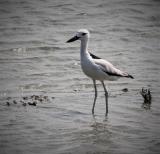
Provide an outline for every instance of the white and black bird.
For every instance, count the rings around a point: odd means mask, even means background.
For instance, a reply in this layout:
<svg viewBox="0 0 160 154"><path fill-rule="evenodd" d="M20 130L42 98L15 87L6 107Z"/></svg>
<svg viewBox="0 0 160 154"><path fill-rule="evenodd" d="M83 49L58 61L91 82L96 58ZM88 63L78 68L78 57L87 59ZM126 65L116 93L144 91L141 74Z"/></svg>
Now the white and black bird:
<svg viewBox="0 0 160 154"><path fill-rule="evenodd" d="M96 80L98 80L102 83L104 90L105 94L106 108L106 116L108 113L108 93L104 83L104 80L108 80L112 81L117 80L117 79L122 77L131 78L133 79L133 76L129 74L118 69L109 62L96 56L88 51L88 44L90 36L90 34L88 30L86 29L81 29L77 31L76 35L67 41L67 43L74 42L72 41L80 40L81 42L80 50L81 64L82 69L85 74L93 80L94 87L95 91L95 95L92 110L92 114L94 114L94 109L97 97L97 93Z"/></svg>

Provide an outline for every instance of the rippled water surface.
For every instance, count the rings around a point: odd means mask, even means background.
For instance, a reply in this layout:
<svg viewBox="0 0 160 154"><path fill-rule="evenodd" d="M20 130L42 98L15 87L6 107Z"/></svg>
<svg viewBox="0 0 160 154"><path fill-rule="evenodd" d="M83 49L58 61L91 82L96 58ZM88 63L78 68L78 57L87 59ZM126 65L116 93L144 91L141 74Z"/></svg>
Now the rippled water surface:
<svg viewBox="0 0 160 154"><path fill-rule="evenodd" d="M1 0L0 3L0 154L29 154L34 153L45 154L73 154L77 153L84 154L99 154L103 153L116 154L133 154L137 153L146 154L160 154L160 95L160 4L160 0L99 0L95 1L89 0L78 1L70 0L6 0ZM91 111L94 94L92 80L86 77L81 70L80 63L79 50L80 42L76 42L71 44L64 43L74 35L76 30L81 28L86 28L90 30L91 36L89 47L93 53L110 61L121 69L127 71L135 77L135 80L127 79L121 79L115 82L105 82L109 92L109 113L108 117L104 117L105 109L105 104L103 88L98 82L98 89L99 93L95 110L95 117L92 116ZM152 96L152 102L151 106L144 106L142 97L140 94L141 87L150 88ZM37 101L37 106L28 105L28 102L32 102ZM128 88L128 93L121 90L125 88ZM37 96L40 100L32 99Z"/></svg>

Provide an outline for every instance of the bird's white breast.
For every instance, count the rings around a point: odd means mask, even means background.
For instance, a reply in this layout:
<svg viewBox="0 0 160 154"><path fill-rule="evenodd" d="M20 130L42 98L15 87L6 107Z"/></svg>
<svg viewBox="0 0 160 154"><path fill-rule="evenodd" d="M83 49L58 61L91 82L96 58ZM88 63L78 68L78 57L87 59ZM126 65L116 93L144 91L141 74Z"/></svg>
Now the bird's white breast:
<svg viewBox="0 0 160 154"><path fill-rule="evenodd" d="M94 63L92 58L90 57L89 53L84 53L87 55L83 56L85 55L81 55L81 66L84 73L89 77L96 80L101 80L101 81L105 79L106 79L106 74Z"/></svg>

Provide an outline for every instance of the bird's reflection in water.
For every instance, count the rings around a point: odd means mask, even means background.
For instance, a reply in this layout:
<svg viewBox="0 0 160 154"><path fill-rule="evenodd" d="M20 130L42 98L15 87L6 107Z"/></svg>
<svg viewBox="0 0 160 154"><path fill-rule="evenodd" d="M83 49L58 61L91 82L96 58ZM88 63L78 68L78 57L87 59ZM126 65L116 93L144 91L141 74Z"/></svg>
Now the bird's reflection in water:
<svg viewBox="0 0 160 154"><path fill-rule="evenodd" d="M112 134L110 130L111 125L110 127L108 119L106 116L104 120L100 121L101 117L99 120L98 117L94 116L93 115L93 120L91 125L89 126L92 128L90 134L91 132L94 138L94 143L98 143L105 144L110 142L112 141L110 139Z"/></svg>

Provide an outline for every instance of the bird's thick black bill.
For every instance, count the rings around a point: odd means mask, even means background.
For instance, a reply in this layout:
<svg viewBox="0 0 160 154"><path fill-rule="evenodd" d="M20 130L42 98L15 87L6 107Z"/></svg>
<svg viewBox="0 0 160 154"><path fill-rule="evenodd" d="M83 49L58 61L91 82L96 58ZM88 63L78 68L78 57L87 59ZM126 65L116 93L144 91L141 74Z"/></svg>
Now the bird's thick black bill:
<svg viewBox="0 0 160 154"><path fill-rule="evenodd" d="M75 36L73 37L66 42L67 43L73 42L79 39L79 37Z"/></svg>

